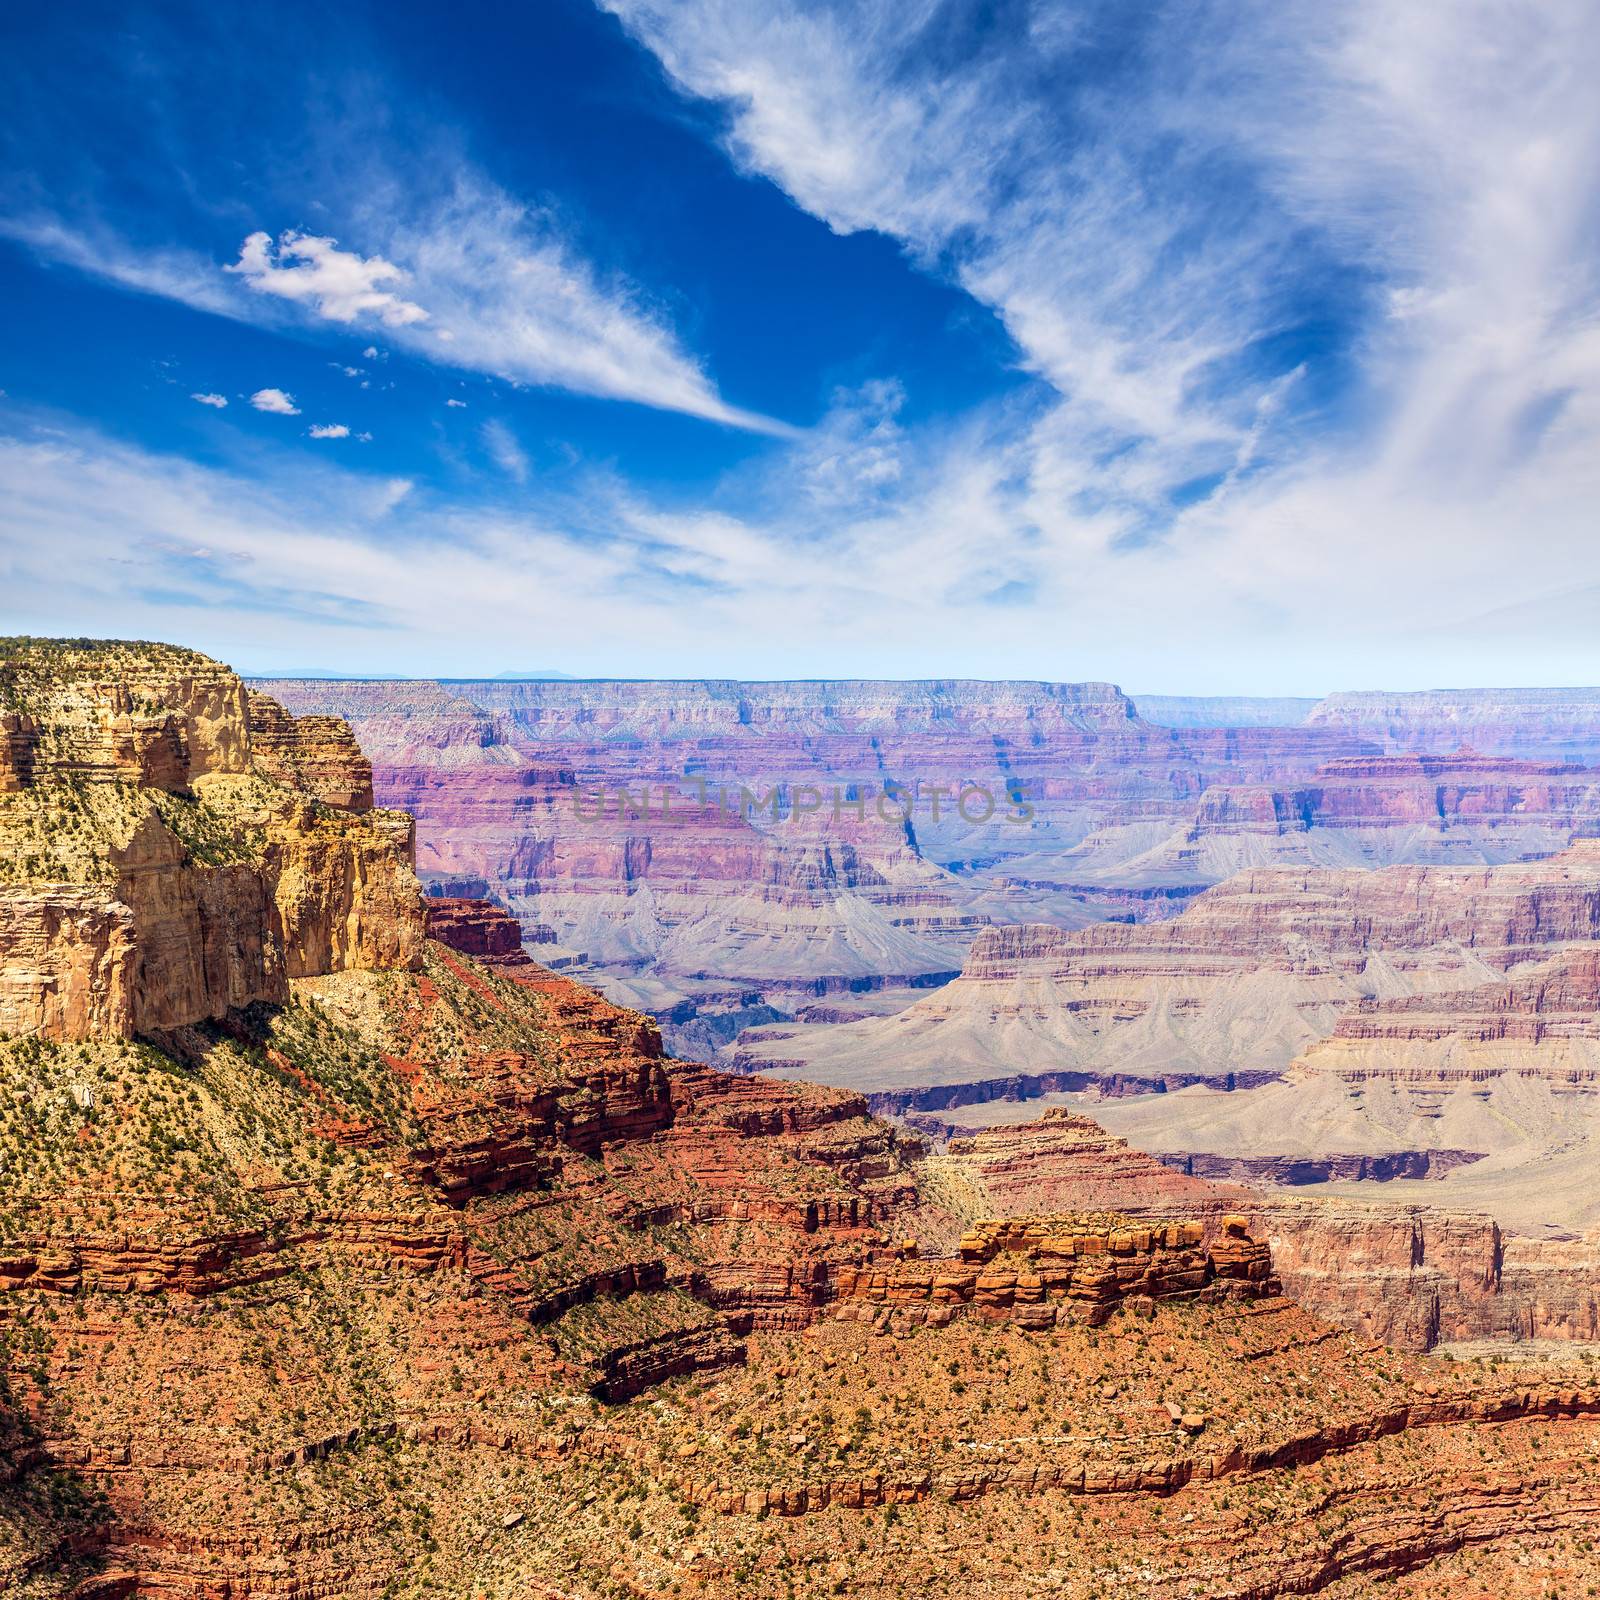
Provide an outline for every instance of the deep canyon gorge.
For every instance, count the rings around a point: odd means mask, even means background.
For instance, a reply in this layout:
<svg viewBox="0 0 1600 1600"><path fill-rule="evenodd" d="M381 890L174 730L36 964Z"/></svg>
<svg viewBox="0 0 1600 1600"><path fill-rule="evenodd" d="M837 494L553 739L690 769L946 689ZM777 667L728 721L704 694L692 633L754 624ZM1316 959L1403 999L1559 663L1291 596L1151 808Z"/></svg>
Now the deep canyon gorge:
<svg viewBox="0 0 1600 1600"><path fill-rule="evenodd" d="M1366 1593L1377 1580L1530 1594L1600 1576L1590 1541L1600 1434L1600 1254L1590 1192L1600 868L1591 724L1515 696L1338 698L1313 706L1163 706L1164 724L1106 685L253 683L175 646L13 640L0 651L0 1580L19 1595L140 1596L832 1594L1253 1596ZM1002 803L976 822L958 798L978 790Z"/></svg>

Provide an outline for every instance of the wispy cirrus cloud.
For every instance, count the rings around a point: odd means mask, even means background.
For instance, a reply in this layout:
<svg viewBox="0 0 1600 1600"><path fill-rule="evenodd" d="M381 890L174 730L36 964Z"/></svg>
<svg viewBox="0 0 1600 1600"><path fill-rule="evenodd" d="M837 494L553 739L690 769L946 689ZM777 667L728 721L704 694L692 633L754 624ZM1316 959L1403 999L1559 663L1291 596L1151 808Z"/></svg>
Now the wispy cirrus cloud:
<svg viewBox="0 0 1600 1600"><path fill-rule="evenodd" d="M581 254L552 217L459 163L443 182L416 193L391 178L373 178L350 207L366 244L347 247L331 236L257 230L242 239L236 260L220 262L185 246L139 246L101 220L78 221L36 210L0 219L0 231L42 257L122 287L244 322L281 323L285 317L357 330L381 327L389 344L437 365L495 376L511 382L642 404L761 434L788 435L795 431L784 423L729 404L646 293L619 274L603 274Z"/></svg>
<svg viewBox="0 0 1600 1600"><path fill-rule="evenodd" d="M25 246L41 259L66 266L94 278L136 292L173 300L195 309L240 320L249 320L248 310L216 264L202 254L180 246L140 246L100 219L72 220L32 207L14 214L0 213L0 236Z"/></svg>
<svg viewBox="0 0 1600 1600"><path fill-rule="evenodd" d="M1180 538L1128 548L1085 548L1070 562L1028 522L1018 460L1028 449L1002 416L964 418L932 437L899 439L891 491L872 458L847 491L836 461L895 415L892 393L842 394L823 428L837 448L777 453L736 505L672 504L600 474L557 488L531 474L496 498L454 499L298 452L230 471L47 425L0 437L0 628L138 630L270 664L295 651L365 672L465 674L500 670L532 628L568 668L596 675L1110 677L1135 687L1196 687L1195 629L1207 640L1203 687L1228 692L1426 685L1479 677L1488 640L1499 653L1495 677L1524 682L1580 681L1592 656L1591 595L1600 591L1600 547L1566 516L1571 483L1441 499L1377 477L1342 486L1309 467L1282 481L1250 480L1229 502L1193 509ZM1499 536L1512 518L1523 560L1508 565ZM1592 461L1582 487L1600 496L1600 461Z"/></svg>
<svg viewBox="0 0 1600 1600"><path fill-rule="evenodd" d="M956 285L1008 330L1021 379L984 401L920 392L916 372L866 354L806 435L655 491L560 459L541 428L538 473L512 431L461 426L436 429L457 473L430 478L426 449L379 481L350 470L358 450L262 449L236 474L125 450L84 433L8 446L0 479L12 529L0 529L0 594L22 622L195 637L195 626L328 660L324 623L368 670L498 671L533 626L572 669L647 673L1120 677L1132 688L1302 691L1470 680L1577 681L1593 677L1591 602L1600 585L1592 506L1600 500L1600 296L1596 292L1597 44L1585 4L1472 0L1432 9L1303 0L974 7L940 0L608 0L682 93L715 104L724 150L836 232L879 231L919 270ZM51 260L245 321L345 336L373 375L387 350L521 384L549 384L761 429L725 401L666 301L604 266L606 247L548 201L518 198L460 160L356 171L343 145L320 169L349 179L325 196L266 188L260 215L231 212L203 258L35 217L23 230ZM307 268L280 240L296 221L341 275L284 295L224 270L259 227L273 273ZM99 575L123 532L139 581L125 601ZM775 341L791 387L839 381ZM426 314L390 324L364 294L387 295ZM312 415L347 415L346 406L295 380ZM738 213L707 221L737 242ZM498 470L471 473L468 446Z"/></svg>
<svg viewBox="0 0 1600 1600"><path fill-rule="evenodd" d="M485 447L497 467L509 477L520 483L526 483L529 474L530 463L526 453L509 427L498 419L491 419L483 424L481 432Z"/></svg>
<svg viewBox="0 0 1600 1600"><path fill-rule="evenodd" d="M1020 424L1010 465L1030 486L1018 509L1063 557L1190 530L1261 477L1292 491L1310 473L1339 496L1358 540L1381 481L1399 503L1450 497L1462 472L1484 493L1547 497L1551 470L1566 475L1573 518L1581 515L1574 444L1593 440L1600 403L1600 304L1593 248L1600 146L1600 36L1585 0L1530 7L1478 0L1419 13L1368 0L1332 8L1307 1L1009 8L978 31L967 8L942 1L793 4L788 0L600 0L658 60L680 91L724 107L727 153L840 232L877 229L994 310L1053 397Z"/></svg>
<svg viewBox="0 0 1600 1600"><path fill-rule="evenodd" d="M603 276L563 237L553 218L473 174L462 170L422 216L392 225L385 249L408 265L416 299L428 309L428 322L392 329L391 340L440 362L521 383L559 386L583 394L633 400L749 430L780 435L794 432L784 424L725 403L700 364L688 356L664 315L633 285L618 276Z"/></svg>

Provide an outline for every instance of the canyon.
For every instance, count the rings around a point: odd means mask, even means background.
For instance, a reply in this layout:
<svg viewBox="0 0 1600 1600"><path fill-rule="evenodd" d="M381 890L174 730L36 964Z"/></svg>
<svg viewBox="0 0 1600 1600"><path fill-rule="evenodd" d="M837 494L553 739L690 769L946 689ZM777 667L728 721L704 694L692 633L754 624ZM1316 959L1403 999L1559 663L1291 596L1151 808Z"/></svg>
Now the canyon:
<svg viewBox="0 0 1600 1600"><path fill-rule="evenodd" d="M1514 1240L1582 1253L1600 1218L1585 1178L1596 1132L1594 910L1600 825L1600 697L1590 690L1337 694L1315 702L1128 697L1107 684L302 683L263 685L299 711L349 714L374 754L377 793L419 815L421 873L431 892L487 893L514 914L543 956L657 1018L671 1048L738 1071L842 1085L888 1116L962 1113L969 1126L1031 1114L1019 1101L1066 1102L1185 1170L1309 1198L1383 1197L1402 1233L1414 1208L1452 1207ZM1002 799L997 816L973 823L950 800L973 790Z"/></svg>
<svg viewBox="0 0 1600 1600"><path fill-rule="evenodd" d="M1503 864L1553 854L1600 827L1600 776L1581 764L1600 750L1600 714L1591 691L1484 691L1452 696L1333 696L1321 703L1148 699L1167 726L1110 684L927 682L735 683L273 680L256 685L295 713L346 717L373 761L377 797L418 817L418 870L429 892L491 894L560 962L657 1017L674 1047L701 1056L736 1055L745 1030L818 1011L886 1015L954 977L985 927L1040 923L1062 928L1170 917L1203 890L1243 870L1276 865L1361 869L1401 864Z"/></svg>
<svg viewBox="0 0 1600 1600"><path fill-rule="evenodd" d="M1278 869L1243 873L1204 893L1169 921L1063 930L1041 925L987 929L974 944L960 978L889 1017L823 1024L776 1023L747 1031L739 1047L742 1067L861 1089L884 1111L1007 1116L1006 1103L1037 1097L1089 1107L1110 1129L1196 1173L1340 1196L1382 1187L1387 1202L1462 1207L1524 1238L1585 1238L1600 1226L1600 1210L1582 1174L1592 1164L1600 1121L1600 994L1595 941L1600 910L1600 844L1585 840L1539 861L1490 867L1391 867L1362 872Z"/></svg>
<svg viewBox="0 0 1600 1600"><path fill-rule="evenodd" d="M380 754L369 779L350 729L189 653L148 645L10 641L0 646L4 1012L0 1057L0 1587L23 1596L642 1596L647 1594L1264 1597L1364 1593L1381 1580L1471 1587L1507 1569L1574 1587L1600 1580L1592 1457L1600 1444L1593 1264L1577 1239L1514 1239L1489 1218L1208 1179L1181 1150L1156 1160L1081 1113L989 1100L1017 1116L992 1128L964 1126L962 1096L881 1119L864 1089L674 1057L652 1015L586 988L563 898L619 898L618 883L677 909L757 881L763 907L804 905L834 965L850 921L950 863L930 862L914 822L889 844L812 816L791 837L702 806L673 850L621 828L603 844L573 832L522 859L592 870L587 887L515 895L481 871L524 813L583 776L586 758L536 765L449 695L407 729L414 787L464 809L463 854L425 817L417 844ZM1310 1056L1291 1014L1336 1056L1322 1074L1362 1089L1382 1049L1584 1052L1597 856L1569 843L1538 862L1341 870L1280 867L1198 895L1179 916L1110 923L1082 896L1055 921L967 925L964 983L1007 993L1030 962L1109 1030L1171 983L1197 1002L1175 1071L1227 1077L1212 1030L1250 963L1305 987L1240 1042L1262 1084L1127 1095L1088 1046L1073 1071L1099 1076L1096 1109L1273 1091ZM918 973L813 971L807 1005L839 1011ZM1108 701L1056 700L1053 739L1099 741ZM825 714L891 733L896 714L855 690ZM447 774L515 773L476 810ZM520 683L502 689L523 717L569 701ZM726 878L697 879L691 853L716 837ZM648 770L622 719L616 766ZM1144 759L1159 736L1122 729ZM1121 1073L1148 1088L1155 1057ZM866 1024L813 1017L817 1035Z"/></svg>

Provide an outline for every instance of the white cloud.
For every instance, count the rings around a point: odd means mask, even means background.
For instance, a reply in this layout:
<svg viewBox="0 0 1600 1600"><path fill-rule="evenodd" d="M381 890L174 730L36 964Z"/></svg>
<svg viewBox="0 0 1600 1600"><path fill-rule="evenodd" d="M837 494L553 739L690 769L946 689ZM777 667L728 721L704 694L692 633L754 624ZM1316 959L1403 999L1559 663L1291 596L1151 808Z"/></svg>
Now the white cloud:
<svg viewBox="0 0 1600 1600"><path fill-rule="evenodd" d="M409 274L379 256L363 257L358 253L338 249L336 240L287 230L275 241L263 230L246 237L238 261L225 270L239 274L251 289L305 305L331 321L348 324L370 314L391 328L427 321L428 311L380 285L404 283Z"/></svg>
<svg viewBox="0 0 1600 1600"><path fill-rule="evenodd" d="M175 300L198 310L246 321L247 315L212 262L194 251L164 247L140 247L98 224L76 227L53 215L38 213L26 216L0 217L0 235L22 243L42 258L62 264L125 289Z"/></svg>
<svg viewBox="0 0 1600 1600"><path fill-rule="evenodd" d="M202 392L191 393L190 398L200 404L218 409L226 408L228 404L227 398L221 394Z"/></svg>
<svg viewBox="0 0 1600 1600"><path fill-rule="evenodd" d="M800 205L843 234L873 228L899 240L915 261L948 275L998 314L1029 369L1060 395L1053 434L1056 453L1071 449L1072 472L1143 508L1182 482L1228 462L1248 426L1256 393L1214 398L1203 393L1207 369L1247 347L1277 310L1264 290L1276 240L1270 232L1218 205L1209 147L1175 138L1148 81L1137 107L1124 102L1121 83L1102 84L1071 59L1093 19L1081 29L995 28L980 47L940 49L941 32L965 20L932 0L796 7L783 0L601 0L657 55L681 89L727 106L729 152L743 168L769 176ZM1204 29L1174 26L1170 51L1153 22L1147 44L1159 93L1183 97L1175 63Z"/></svg>
<svg viewBox="0 0 1600 1600"><path fill-rule="evenodd" d="M1137 545L1186 540L1218 560L1198 580L1208 598L1270 589L1272 572L1326 581L1325 564L1302 547L1314 537L1338 560L1369 550L1374 585L1410 559L1391 546L1409 542L1452 570L1488 573L1519 558L1529 522L1565 551L1587 526L1600 413L1600 280L1593 253L1600 146L1600 43L1586 0L1530 8L1477 0L1418 13L1377 0L1159 4L1144 11L1002 11L980 38L962 9L935 0L794 4L787 0L600 0L657 56L680 89L724 107L729 155L840 232L875 228L992 308L1047 391L986 441L996 510L1036 584L1047 583L1052 562L1119 593ZM1287 347L1283 337L1333 303L1334 352ZM1314 412L1331 379L1342 393L1339 411ZM1220 563L1228 549L1261 566L1239 573ZM1442 549L1422 530L1456 528Z"/></svg>
<svg viewBox="0 0 1600 1600"><path fill-rule="evenodd" d="M310 437L317 439L343 439L349 437L351 431L347 425L341 424L314 424L308 429Z"/></svg>
<svg viewBox="0 0 1600 1600"><path fill-rule="evenodd" d="M353 379L358 379L363 377L365 369L337 362L329 362L330 366L347 377Z"/></svg>
<svg viewBox="0 0 1600 1600"><path fill-rule="evenodd" d="M931 0L796 5L785 0L615 0L684 89L722 104L734 157L840 232L873 227L995 312L1033 381L949 421L922 422L891 379L840 395L816 429L711 487L698 510L586 477L581 504L563 504L504 423L479 436L509 484L475 486L516 511L466 507L319 463L322 477L262 485L74 439L6 456L0 590L19 619L181 636L198 621L246 638L258 603L291 607L308 649L341 629L373 670L495 670L532 626L577 664L614 672L1114 677L1133 686L1249 691L1592 679L1600 462L1600 319L1591 174L1600 168L1600 64L1578 0L1525 9L1482 0L1433 9L1206 0L1127 11L1140 36L1090 73L1073 53L1098 34L1093 10L1008 35L1006 6L979 48L940 48L953 11ZM381 184L328 229L411 277L376 285L427 309L429 319L384 331L393 348L523 383L557 383L714 417L725 403L662 309L579 253L571 229L467 175L424 204ZM221 272L84 237L50 247L85 270L234 315L315 314ZM136 595L130 623L93 562L126 537L148 593L185 596L186 610ZM1333 304L1344 326L1289 340L1305 310Z"/></svg>
<svg viewBox="0 0 1600 1600"><path fill-rule="evenodd" d="M280 388L271 387L259 390L252 394L250 404L259 411L286 416L295 416L300 414L300 409L293 403L293 397Z"/></svg>
<svg viewBox="0 0 1600 1600"><path fill-rule="evenodd" d="M509 427L497 419L492 419L482 425L481 434L486 448L491 458L502 471L520 483L527 482L530 464L527 456Z"/></svg>
<svg viewBox="0 0 1600 1600"><path fill-rule="evenodd" d="M656 407L774 436L793 433L787 425L725 403L701 364L683 346L664 311L621 274L602 272L583 256L552 215L522 203L470 169L456 167L423 198L380 169L350 190L351 228L381 247L372 254L340 246L335 238L290 231L247 235L236 262L221 267L196 251L140 247L99 226L72 226L58 218L0 219L0 233L19 239L44 257L140 292L163 295L199 309L246 321L273 321L272 307L342 326L383 325L392 345L437 365ZM369 343L363 359L382 362L389 352Z"/></svg>
<svg viewBox="0 0 1600 1600"><path fill-rule="evenodd" d="M452 408L467 408L467 402L454 398L447 398L446 403L447 407Z"/></svg>
<svg viewBox="0 0 1600 1600"><path fill-rule="evenodd" d="M530 628L597 674L1111 677L1134 687L1313 692L1333 687L1424 687L1449 681L1570 682L1592 675L1592 595L1600 590L1600 547L1566 515L1566 485L1543 494L1411 498L1390 482L1364 481L1357 492L1310 471L1270 488L1258 477L1198 511L1180 539L1126 550L1074 550L1038 533L1018 511L1027 486L1010 470L1026 448L1000 416L901 441L894 493L866 484L819 522L814 484L839 495L827 460L789 451L742 513L665 507L621 486L591 481L573 502L551 497L532 476L510 510L460 505L292 452L261 480L56 430L26 440L0 436L0 623L36 631L135 631L232 653L247 643L330 651L365 671L464 673L491 669ZM858 433L874 402L845 396L830 430ZM1582 488L1600 495L1600 459L1590 459Z"/></svg>
<svg viewBox="0 0 1600 1600"><path fill-rule="evenodd" d="M684 349L665 316L638 288L617 274L603 274L580 255L550 215L527 205L473 173L461 171L440 200L413 216L373 223L384 228L388 252L408 264L417 295L431 312L428 324L397 328L393 341L436 362L525 383L638 402L760 432L787 434L784 425L724 403L701 366Z"/></svg>

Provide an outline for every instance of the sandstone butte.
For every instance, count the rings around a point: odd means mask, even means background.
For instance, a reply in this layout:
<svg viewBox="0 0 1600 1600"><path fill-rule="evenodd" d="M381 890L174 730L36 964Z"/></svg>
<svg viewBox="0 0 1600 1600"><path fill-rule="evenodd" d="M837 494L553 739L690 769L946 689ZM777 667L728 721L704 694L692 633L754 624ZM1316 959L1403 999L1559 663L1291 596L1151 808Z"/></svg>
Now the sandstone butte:
<svg viewBox="0 0 1600 1600"><path fill-rule="evenodd" d="M1143 1165L1157 1204L1137 1209L1138 1159L1100 1136L1103 1157L1025 1212L1005 1203L1002 1155L929 1149L848 1091L722 1073L665 1055L655 1024L530 961L492 906L425 906L411 877L406 819L367 811L362 764L344 729L289 719L203 657L152 645L10 642L0 648L5 1021L0 1056L0 1588L19 1595L604 1597L677 1595L1246 1596L1361 1593L1392 1576L1441 1579L1434 1592L1526 1595L1593 1582L1600 1385L1582 1361L1444 1363L1373 1344L1288 1299L1252 1217L1201 1179Z"/></svg>

